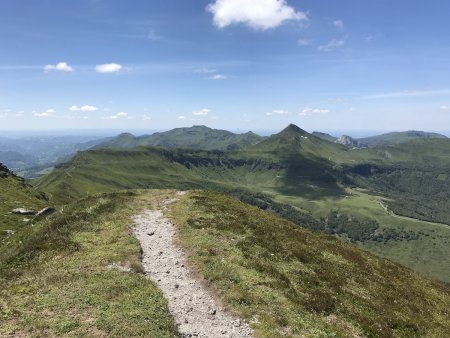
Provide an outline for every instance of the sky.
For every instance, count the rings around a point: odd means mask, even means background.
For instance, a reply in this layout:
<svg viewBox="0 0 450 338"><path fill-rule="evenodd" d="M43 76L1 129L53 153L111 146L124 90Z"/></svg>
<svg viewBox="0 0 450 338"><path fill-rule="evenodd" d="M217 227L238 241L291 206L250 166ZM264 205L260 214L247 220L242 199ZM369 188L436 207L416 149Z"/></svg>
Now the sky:
<svg viewBox="0 0 450 338"><path fill-rule="evenodd" d="M371 0L163 0L0 0L0 130L89 129L163 129L196 125L235 130L276 130L293 123L307 130L420 130L439 131L450 130L450 2L446 0Z"/></svg>

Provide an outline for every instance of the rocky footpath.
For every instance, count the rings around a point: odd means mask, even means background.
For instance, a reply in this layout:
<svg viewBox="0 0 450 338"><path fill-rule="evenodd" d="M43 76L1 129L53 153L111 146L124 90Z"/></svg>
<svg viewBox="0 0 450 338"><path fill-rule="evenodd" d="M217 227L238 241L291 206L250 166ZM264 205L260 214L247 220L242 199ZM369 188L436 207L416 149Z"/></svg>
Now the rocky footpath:
<svg viewBox="0 0 450 338"><path fill-rule="evenodd" d="M177 246L174 240L176 235L176 228L168 219L164 218L161 210L149 210L136 217L134 231L141 244L143 255L143 263L147 276L153 280L163 292L169 303L169 308L176 321L180 337L218 338L219 337L240 338L253 337L253 331L247 324L227 313L214 297L194 276L187 266L186 255L183 249ZM162 206L170 204L176 200L165 200Z"/></svg>

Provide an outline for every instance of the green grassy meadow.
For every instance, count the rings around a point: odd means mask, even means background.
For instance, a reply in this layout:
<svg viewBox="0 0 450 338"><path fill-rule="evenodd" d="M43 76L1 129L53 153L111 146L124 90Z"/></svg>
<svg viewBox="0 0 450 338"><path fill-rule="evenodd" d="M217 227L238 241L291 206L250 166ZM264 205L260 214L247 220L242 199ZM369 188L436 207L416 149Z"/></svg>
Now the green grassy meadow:
<svg viewBox="0 0 450 338"><path fill-rule="evenodd" d="M376 337L444 337L450 328L448 320L450 296L448 288L431 281L400 265L360 250L331 236L321 235L221 194L194 190L173 206L168 214L179 227L179 241L189 253L189 259L198 270L214 287L229 306L240 315L252 322L258 337L353 337L357 336Z"/></svg>
<svg viewBox="0 0 450 338"><path fill-rule="evenodd" d="M37 223L26 233L16 235L7 244L0 247L0 331L0 337L177 337L177 333L165 299L157 287L143 275L143 269L140 262L140 249L138 241L130 232L131 217L145 208L152 208L155 202L171 192L153 191L148 193L130 192L119 192L86 198L62 209L59 213Z"/></svg>

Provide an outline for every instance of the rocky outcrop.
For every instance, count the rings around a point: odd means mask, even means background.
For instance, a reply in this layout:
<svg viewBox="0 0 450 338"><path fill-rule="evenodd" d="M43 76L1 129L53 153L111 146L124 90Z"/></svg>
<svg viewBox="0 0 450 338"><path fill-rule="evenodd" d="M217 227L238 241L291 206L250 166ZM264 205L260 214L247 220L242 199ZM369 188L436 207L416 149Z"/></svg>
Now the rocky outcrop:
<svg viewBox="0 0 450 338"><path fill-rule="evenodd" d="M347 135L342 135L342 136L338 138L335 142L336 143L343 145L349 148L365 148L368 146Z"/></svg>
<svg viewBox="0 0 450 338"><path fill-rule="evenodd" d="M12 213L20 215L35 215L36 213L36 211L28 209L22 208L17 208L12 210Z"/></svg>

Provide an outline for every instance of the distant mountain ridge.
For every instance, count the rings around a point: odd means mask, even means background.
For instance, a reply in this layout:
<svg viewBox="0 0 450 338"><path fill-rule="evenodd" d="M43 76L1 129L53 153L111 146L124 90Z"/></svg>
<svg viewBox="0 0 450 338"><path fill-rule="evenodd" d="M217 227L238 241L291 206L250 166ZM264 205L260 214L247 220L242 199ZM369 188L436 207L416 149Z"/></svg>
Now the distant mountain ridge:
<svg viewBox="0 0 450 338"><path fill-rule="evenodd" d="M252 145L256 144L265 138L252 132L248 132L243 134L237 134L224 130L214 129L204 126L193 126L188 128L177 128L164 132L160 132L149 135L145 135L137 137L129 133L124 133L99 144L94 147L95 149L106 148L110 148L129 149L141 146L154 146L170 148L189 148L203 150L225 150L223 151L237 150Z"/></svg>
<svg viewBox="0 0 450 338"><path fill-rule="evenodd" d="M394 145L414 140L421 139L446 139L446 136L438 133L419 131L406 131L404 132L393 132L375 136L371 137L361 138L358 139L359 142L366 144L370 147L380 147Z"/></svg>

